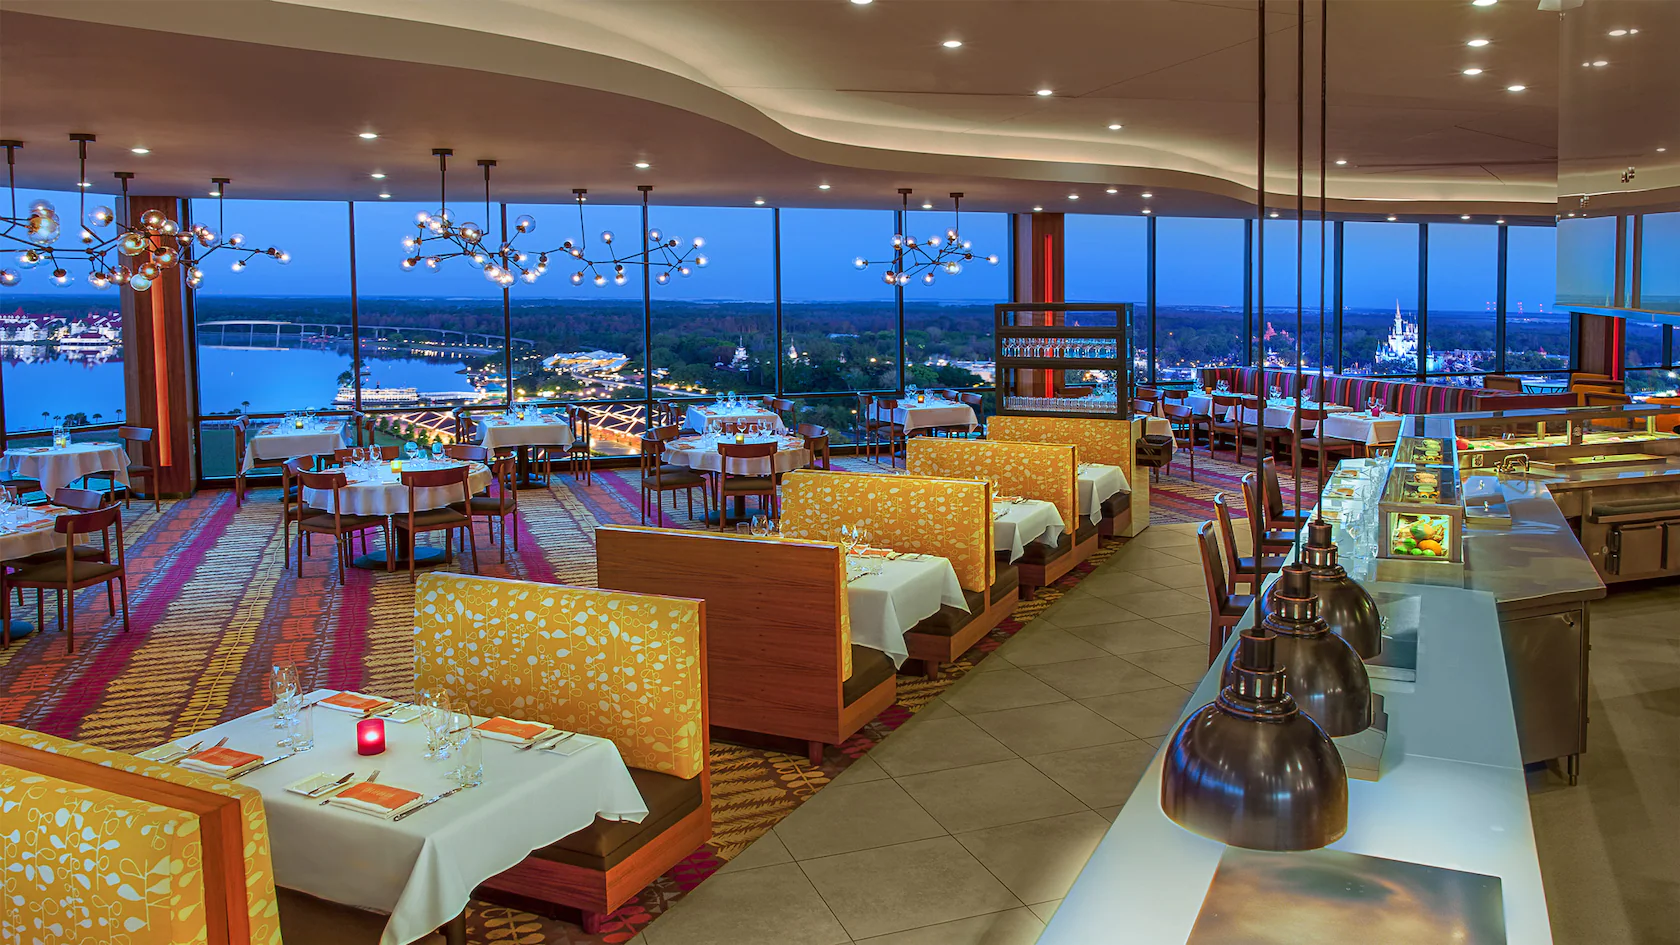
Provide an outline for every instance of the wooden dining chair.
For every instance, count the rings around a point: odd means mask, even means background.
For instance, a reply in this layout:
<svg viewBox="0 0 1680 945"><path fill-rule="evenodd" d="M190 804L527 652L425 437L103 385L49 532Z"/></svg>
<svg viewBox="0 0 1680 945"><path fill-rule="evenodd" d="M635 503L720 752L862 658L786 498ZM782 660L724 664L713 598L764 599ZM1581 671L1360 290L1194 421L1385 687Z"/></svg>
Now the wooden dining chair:
<svg viewBox="0 0 1680 945"><path fill-rule="evenodd" d="M565 409L573 442L560 451L574 480L593 483L592 427L588 407L572 406Z"/></svg>
<svg viewBox="0 0 1680 945"><path fill-rule="evenodd" d="M1212 521L1198 524L1197 534L1210 608L1210 623L1208 643L1208 657L1210 666L1216 661L1232 629L1239 623L1254 599L1253 595L1238 595L1231 593L1230 583L1226 575Z"/></svg>
<svg viewBox="0 0 1680 945"><path fill-rule="evenodd" d="M673 425L651 431L652 435L641 437L640 469L641 477L641 524L647 523L651 498L657 505L657 524L663 527L663 497L665 493L686 492L689 518L693 519L693 490L700 489L703 502L703 515L709 515L711 491L706 478L702 474L687 467L664 463L663 458L667 443L675 437L676 427Z"/></svg>
<svg viewBox="0 0 1680 945"><path fill-rule="evenodd" d="M496 525L500 530L500 561L505 563L509 526L508 519L512 517L514 549L518 553L518 509L517 460L513 455L492 456L487 448L471 445L455 445L446 448L446 454L457 460L482 463L488 467L492 474L491 482L477 494L470 497L468 504L469 516L486 520L488 538L493 544L496 540ZM467 534L472 538L470 526Z"/></svg>
<svg viewBox="0 0 1680 945"><path fill-rule="evenodd" d="M307 536L318 534L331 535L335 541L338 579L343 583L345 566L350 556L350 539L356 534L364 535L368 530L379 529L386 540L387 556L392 557L388 521L386 516L346 514L342 512L343 500L342 492L349 484L345 472L338 470L316 471L298 468L294 459L288 462L288 470L295 474L300 490L297 523L299 527L297 576L302 579L304 561L308 553ZM302 490L312 490L331 493L330 508L311 507L302 501Z"/></svg>
<svg viewBox="0 0 1680 945"><path fill-rule="evenodd" d="M1281 482L1275 461L1267 457L1262 463L1262 468L1266 515L1266 526L1268 531L1289 530L1297 530L1312 518L1311 509L1304 509L1299 512L1295 512L1288 509L1282 496Z"/></svg>
<svg viewBox="0 0 1680 945"><path fill-rule="evenodd" d="M1188 457L1190 482L1194 483L1196 430L1207 423L1207 416L1197 415L1189 405L1178 403L1162 402L1161 409L1176 437L1181 430L1187 439L1185 451Z"/></svg>
<svg viewBox="0 0 1680 945"><path fill-rule="evenodd" d="M963 431L966 437L977 431L983 433L985 424L984 417L984 396L974 392L963 392L956 397L958 402L970 407L975 417L975 431Z"/></svg>
<svg viewBox="0 0 1680 945"><path fill-rule="evenodd" d="M785 427L791 429L797 426L797 404L792 400L781 398L772 398L770 402L770 409L782 420Z"/></svg>
<svg viewBox="0 0 1680 945"><path fill-rule="evenodd" d="M115 582L121 591L123 631L129 629L129 612L126 587L126 564L124 552L122 510L112 504L92 511L60 514L54 524L54 530L64 538L64 547L37 563L9 563L0 570L0 645L10 646L10 590L15 589L37 589L37 625L44 625L44 605L41 593L49 590L58 592L58 622L66 637L68 655L75 651L75 592L84 588ZM76 548L88 546L77 538L100 532L102 546L116 549L116 562L77 557ZM115 600L108 590L108 603L112 617L116 614ZM109 533L114 529L114 542Z"/></svg>
<svg viewBox="0 0 1680 945"><path fill-rule="evenodd" d="M893 420L894 413L899 409L900 403L897 399L875 398L873 415L874 419L873 433L874 461L879 462L880 450L884 448L892 466L896 468L900 450L906 439L906 428Z"/></svg>
<svg viewBox="0 0 1680 945"><path fill-rule="evenodd" d="M455 530L466 529L464 542L471 554L473 573L478 573L479 567L471 531L469 466L461 465L441 469L419 470L405 470L400 473L401 481L407 491L407 512L396 517L397 539L408 550L408 567L411 584L415 581L417 538L421 533L441 531L445 533L445 561L453 560ZM453 490L457 486L459 490L459 500L426 510L417 510L419 489Z"/></svg>
<svg viewBox="0 0 1680 945"><path fill-rule="evenodd" d="M1214 503L1222 540L1225 548L1225 559L1229 567L1228 592L1235 594L1238 584L1246 584L1256 595L1266 575L1281 568L1284 562L1281 555L1244 556L1240 554L1230 510L1224 494L1215 495Z"/></svg>
<svg viewBox="0 0 1680 945"><path fill-rule="evenodd" d="M1296 533L1293 529L1274 529L1269 524L1263 494L1263 487L1255 473L1246 473L1242 479L1241 486L1246 512L1249 519L1251 540L1257 554L1264 552L1282 554L1288 551L1294 544Z"/></svg>
<svg viewBox="0 0 1680 945"><path fill-rule="evenodd" d="M335 448L333 455L333 463L343 465L350 462L356 458L356 450L361 449L367 449L376 450L379 461L388 463L402 457L402 451L398 446L392 445L357 448L351 447Z"/></svg>
<svg viewBox="0 0 1680 945"><path fill-rule="evenodd" d="M134 426L120 426L116 432L131 460L126 470L130 485L122 486L124 507L129 508L134 484L136 479L144 481L147 493L154 501L154 511L160 510L160 497L158 493L156 461L152 429ZM111 470L92 475L107 477L110 485L108 490L113 496L120 484ZM140 458L139 463L133 460L137 454Z"/></svg>
<svg viewBox="0 0 1680 945"><path fill-rule="evenodd" d="M1216 453L1218 442L1221 438L1228 437L1232 440L1236 462L1241 463L1244 426L1241 408L1247 403L1253 403L1252 399L1233 394L1215 393L1211 396L1209 448L1210 456Z"/></svg>
<svg viewBox="0 0 1680 945"><path fill-rule="evenodd" d="M717 445L721 461L721 470L715 480L714 503L719 510L720 530L727 531L730 523L728 500L744 500L748 496L758 497L766 514L775 517L778 501L777 489L781 476L774 471L774 461L779 446L775 442L739 444L725 441ZM763 460L772 467L769 475L748 475L731 472L732 460Z"/></svg>
<svg viewBox="0 0 1680 945"><path fill-rule="evenodd" d="M797 431L804 441L806 449L810 451L811 457L805 468L819 468L831 471L830 434L824 427L810 424L800 424Z"/></svg>

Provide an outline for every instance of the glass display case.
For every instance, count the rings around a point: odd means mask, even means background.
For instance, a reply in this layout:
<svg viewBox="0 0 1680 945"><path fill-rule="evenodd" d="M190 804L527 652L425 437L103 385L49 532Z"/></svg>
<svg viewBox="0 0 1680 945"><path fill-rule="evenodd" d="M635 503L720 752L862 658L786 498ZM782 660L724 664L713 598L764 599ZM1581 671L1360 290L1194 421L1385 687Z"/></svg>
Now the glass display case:
<svg viewBox="0 0 1680 945"><path fill-rule="evenodd" d="M1394 459L1381 493L1377 549L1379 557L1462 562L1464 512L1454 442L1444 437L1403 436L1396 445Z"/></svg>
<svg viewBox="0 0 1680 945"><path fill-rule="evenodd" d="M998 414L1079 417L1110 419L1130 417L1131 398L1127 371L1132 358L1128 341L1132 309L1131 303L1019 303L997 305L994 338Z"/></svg>
<svg viewBox="0 0 1680 945"><path fill-rule="evenodd" d="M1462 469L1492 467L1518 453L1546 465L1578 468L1655 462L1680 455L1680 435L1665 427L1674 412L1673 406L1630 404L1598 407L1534 409L1480 412L1453 415L1459 464Z"/></svg>

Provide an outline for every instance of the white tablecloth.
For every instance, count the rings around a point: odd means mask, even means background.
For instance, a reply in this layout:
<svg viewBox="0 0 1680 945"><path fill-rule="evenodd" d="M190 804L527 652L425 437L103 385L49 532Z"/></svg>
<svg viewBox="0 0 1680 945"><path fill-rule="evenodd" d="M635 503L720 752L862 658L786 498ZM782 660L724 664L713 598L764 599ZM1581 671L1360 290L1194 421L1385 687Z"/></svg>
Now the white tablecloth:
<svg viewBox="0 0 1680 945"><path fill-rule="evenodd" d="M1042 500L1026 500L1010 504L996 503L994 510L994 547L998 550L1009 549L1009 562L1017 561L1024 553L1025 545L1037 541L1054 546L1066 529L1060 515L1052 503Z"/></svg>
<svg viewBox="0 0 1680 945"><path fill-rule="evenodd" d="M784 473L806 466L811 460L811 452L805 448L803 439L775 437L779 451L771 458L731 459L728 472L732 475L767 476L776 473ZM682 437L669 443L663 457L665 462L689 467L697 471L716 473L722 471L722 456L717 450L717 441L711 437ZM750 443L768 442L771 438L762 436L746 436L743 442ZM733 442L733 437L725 437L726 441Z"/></svg>
<svg viewBox="0 0 1680 945"><path fill-rule="evenodd" d="M1081 465L1078 471L1078 498L1080 515L1086 515L1093 524L1099 523L1102 517L1102 503L1118 493L1129 490L1129 484L1122 469L1118 466L1090 463Z"/></svg>
<svg viewBox="0 0 1680 945"><path fill-rule="evenodd" d="M931 398L926 403L915 403L913 397L906 400L900 400L897 408L891 411L876 407L876 419L893 423L903 427L907 434L915 430L942 427L959 427L972 431L977 425L977 419L972 408L966 404Z"/></svg>
<svg viewBox="0 0 1680 945"><path fill-rule="evenodd" d="M867 566L880 566L881 574L861 576L848 582L847 589L852 642L885 652L899 667L908 656L904 634L922 620L935 614L943 603L967 611L966 603L953 567L947 558L932 556L889 560L877 557L848 557L848 570L854 574Z"/></svg>
<svg viewBox="0 0 1680 945"><path fill-rule="evenodd" d="M1171 420L1161 417L1145 416L1145 435L1152 435L1173 436Z"/></svg>
<svg viewBox="0 0 1680 945"><path fill-rule="evenodd" d="M332 456L335 450L350 445L344 431L344 423L320 424L300 430L294 426L288 429L277 423L256 427L248 440L241 470L248 473L261 459L281 461L306 456Z"/></svg>
<svg viewBox="0 0 1680 945"><path fill-rule="evenodd" d="M367 758L355 753L355 714L313 708L316 748L242 776L240 782L261 792L265 805L276 884L327 900L389 914L381 945L405 945L430 933L462 911L476 885L523 860L528 853L589 826L596 816L639 822L648 812L613 742L589 737L589 746L569 756L538 750L523 753L513 745L486 738L483 743L484 782L397 823L332 806L283 790L286 786L318 773L367 775L379 769L378 783L413 790L430 797L454 786L445 775L452 763L423 760L425 733L422 723L386 723L387 751ZM177 741L184 745L229 736L228 747L272 757L279 753L269 710L262 710ZM330 695L333 690L318 690L308 700Z"/></svg>
<svg viewBox="0 0 1680 945"><path fill-rule="evenodd" d="M359 482L353 481L338 493L344 502L343 514L370 515L395 515L408 513L408 488L401 483L399 474L391 472L388 464L381 464L372 479ZM459 485L416 489L416 511L426 511L462 501L463 497ZM491 476L489 469L482 463L469 463L468 492L475 495L488 486ZM330 490L304 489L303 500L310 508L332 511L333 494ZM440 464L429 460L405 461L403 468L414 471L440 468ZM359 469L345 468L345 474L353 480L363 474Z"/></svg>
<svg viewBox="0 0 1680 945"><path fill-rule="evenodd" d="M7 450L0 460L6 470L20 476L38 480L44 493L51 498L57 490L89 474L114 471L116 481L126 486L129 482L128 473L129 459L121 443L85 442L62 448L42 447L26 447Z"/></svg>
<svg viewBox="0 0 1680 945"><path fill-rule="evenodd" d="M727 409L719 405L690 406L685 415L685 425L687 429L696 432L705 432L708 421L716 420L725 423L747 423L770 422L775 432L780 433L786 430L785 424L778 415L760 406L752 404L744 404L736 407Z"/></svg>
<svg viewBox="0 0 1680 945"><path fill-rule="evenodd" d="M1362 413L1348 412L1326 417L1322 424L1324 437L1343 439L1372 446L1396 443L1403 419L1403 415L1385 414L1376 418L1371 417L1368 412Z"/></svg>
<svg viewBox="0 0 1680 945"><path fill-rule="evenodd" d="M45 505L30 508L16 507L8 514L12 521L8 524L0 525L0 560L10 560L41 552L63 549L65 536L57 532L54 525L58 516L54 513L49 514Z"/></svg>
<svg viewBox="0 0 1680 945"><path fill-rule="evenodd" d="M1292 398L1281 402L1269 402L1264 409L1264 424L1267 428L1288 430L1293 428L1295 406ZM1335 404L1323 405L1304 400L1301 405L1303 409L1322 409L1332 413L1349 412L1352 408ZM1255 425L1260 415L1259 407L1244 407L1241 411L1241 418L1244 426ZM1316 422L1303 423L1302 433L1311 433L1317 426Z"/></svg>
<svg viewBox="0 0 1680 945"><path fill-rule="evenodd" d="M513 448L524 446L542 446L565 447L570 446L574 440L570 425L564 416L552 416L545 420L536 416L534 412L527 412L525 420L508 420L501 416L486 417L478 421L480 430L480 444L490 449Z"/></svg>

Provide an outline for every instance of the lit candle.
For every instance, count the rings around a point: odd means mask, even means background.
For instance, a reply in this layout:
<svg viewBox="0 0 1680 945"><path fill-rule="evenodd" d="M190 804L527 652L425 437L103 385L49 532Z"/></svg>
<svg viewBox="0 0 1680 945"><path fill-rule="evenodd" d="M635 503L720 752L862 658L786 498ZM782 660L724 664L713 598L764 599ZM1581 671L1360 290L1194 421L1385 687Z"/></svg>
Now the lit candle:
<svg viewBox="0 0 1680 945"><path fill-rule="evenodd" d="M737 432L734 437L736 444L744 444L744 433Z"/></svg>
<svg viewBox="0 0 1680 945"><path fill-rule="evenodd" d="M925 403L926 398L924 394L918 393L917 398L917 403Z"/></svg>
<svg viewBox="0 0 1680 945"><path fill-rule="evenodd" d="M303 429L305 424L303 419L299 418L294 421L296 429Z"/></svg>
<svg viewBox="0 0 1680 945"><path fill-rule="evenodd" d="M382 718L368 718L357 721L357 744L358 754L366 756L380 754L385 751L385 724Z"/></svg>
<svg viewBox="0 0 1680 945"><path fill-rule="evenodd" d="M399 474L402 472L402 463L400 459L393 459L390 468L392 473Z"/></svg>

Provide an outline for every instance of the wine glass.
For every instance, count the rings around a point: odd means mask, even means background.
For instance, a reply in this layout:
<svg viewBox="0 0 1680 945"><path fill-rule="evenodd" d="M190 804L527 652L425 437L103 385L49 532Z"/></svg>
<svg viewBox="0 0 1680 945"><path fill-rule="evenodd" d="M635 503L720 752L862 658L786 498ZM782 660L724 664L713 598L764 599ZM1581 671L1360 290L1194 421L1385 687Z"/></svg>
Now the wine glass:
<svg viewBox="0 0 1680 945"><path fill-rule="evenodd" d="M435 462L441 463L445 458L445 448L441 441L434 441L431 445L430 449L431 459Z"/></svg>
<svg viewBox="0 0 1680 945"><path fill-rule="evenodd" d="M847 556L853 555L857 542L857 534L855 526L847 524L842 524L839 529L840 535L840 540Z"/></svg>
<svg viewBox="0 0 1680 945"><path fill-rule="evenodd" d="M410 461L417 460L420 454L420 446L414 441L408 441L404 447L405 454Z"/></svg>
<svg viewBox="0 0 1680 945"><path fill-rule="evenodd" d="M768 535L770 531L768 517L761 513L753 515L751 523L751 530L753 535L759 537L764 537Z"/></svg>

